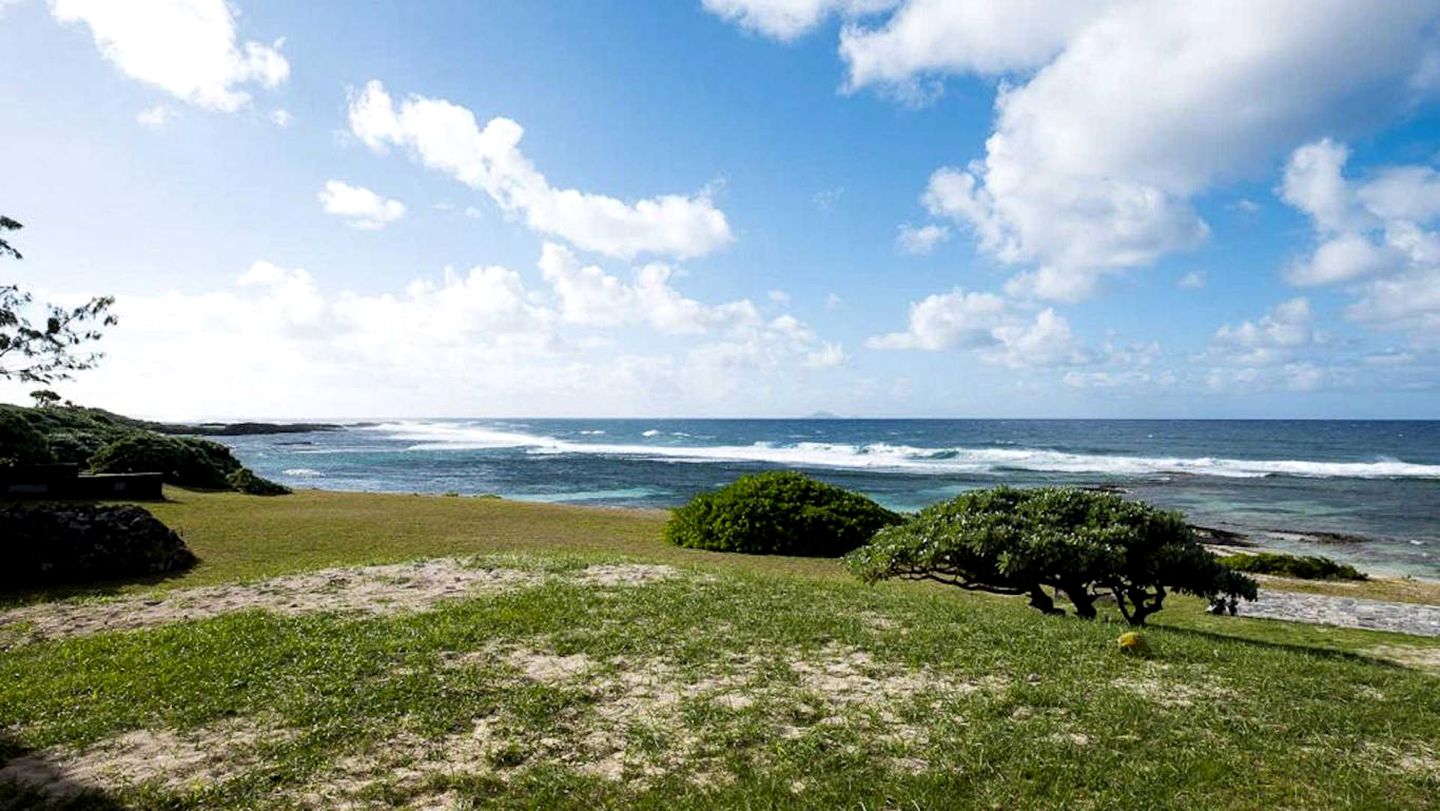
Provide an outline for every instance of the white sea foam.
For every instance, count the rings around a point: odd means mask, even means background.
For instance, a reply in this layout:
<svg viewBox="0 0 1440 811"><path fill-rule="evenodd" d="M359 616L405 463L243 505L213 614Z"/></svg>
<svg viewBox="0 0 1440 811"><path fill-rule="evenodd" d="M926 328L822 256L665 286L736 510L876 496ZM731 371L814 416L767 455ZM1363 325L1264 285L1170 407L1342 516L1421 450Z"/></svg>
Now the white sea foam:
<svg viewBox="0 0 1440 811"><path fill-rule="evenodd" d="M373 425L361 430L383 432L388 438L416 442L410 450L452 450L534 446L558 441L549 438L515 432L505 431L469 423L396 422Z"/></svg>
<svg viewBox="0 0 1440 811"><path fill-rule="evenodd" d="M798 467L886 470L934 474L979 473L1010 471L1133 476L1183 474L1239 478L1255 478L1276 475L1319 478L1393 478L1440 479L1440 465L1426 465L1388 459L1366 462L1333 462L1302 460L1253 460L1207 457L1151 457L1079 453L1011 447L955 448L929 448L883 443L859 445L812 442L785 444L758 442L748 445L703 445L661 446L568 441L550 437L503 431L480 425L457 423L394 423L370 428L387 433L390 438L415 441L410 451L447 450L516 447L533 454L582 454L651 459L679 462L757 462ZM661 432L651 429L643 434L652 437Z"/></svg>
<svg viewBox="0 0 1440 811"><path fill-rule="evenodd" d="M662 433L657 429L650 429L642 432L642 436L647 437L654 437L659 435Z"/></svg>
<svg viewBox="0 0 1440 811"><path fill-rule="evenodd" d="M309 468L294 468L282 470L283 475L294 477L319 477L325 475L320 471Z"/></svg>

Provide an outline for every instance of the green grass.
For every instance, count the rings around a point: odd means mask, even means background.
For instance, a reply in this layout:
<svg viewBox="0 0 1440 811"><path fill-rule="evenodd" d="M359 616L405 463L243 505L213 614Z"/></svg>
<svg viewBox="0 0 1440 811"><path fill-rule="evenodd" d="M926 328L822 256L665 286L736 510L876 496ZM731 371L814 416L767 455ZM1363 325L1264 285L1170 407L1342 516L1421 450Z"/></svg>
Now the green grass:
<svg viewBox="0 0 1440 811"><path fill-rule="evenodd" d="M80 800L91 807L240 808L334 805L305 793L328 785L352 801L398 806L442 796L465 807L538 808L1425 808L1440 794L1440 678L1357 655L1380 645L1435 643L1393 635L1208 616L1197 601L1178 600L1156 617L1150 659L1122 656L1115 645L1121 624L1045 617L1020 602L913 584L858 585L832 561L726 555L671 548L658 539L664 515L468 499L314 493L271 499L177 491L154 512L183 533L204 563L183 576L158 583L96 589L97 594L227 583L334 565L393 562L423 556L478 556L474 565L532 569L546 577L535 585L437 605L426 612L383 616L236 614L154 628L22 645L0 655L0 756L95 747L137 730L171 730L224 744L216 730L240 722L266 731L264 743L236 746L226 782L177 788L149 785ZM682 576L632 587L595 588L576 575L586 564L623 560L668 563ZM524 656L584 664L570 675L526 676ZM27 808L36 795L0 786L0 808ZM615 744L624 748L617 780L596 775ZM467 748L478 718L485 744Z"/></svg>

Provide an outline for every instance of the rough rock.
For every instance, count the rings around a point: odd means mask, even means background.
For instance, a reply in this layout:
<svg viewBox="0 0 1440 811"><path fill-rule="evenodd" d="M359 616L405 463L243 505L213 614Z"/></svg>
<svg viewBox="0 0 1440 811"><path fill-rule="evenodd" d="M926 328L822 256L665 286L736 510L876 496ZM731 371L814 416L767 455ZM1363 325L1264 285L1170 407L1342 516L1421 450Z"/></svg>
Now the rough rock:
<svg viewBox="0 0 1440 811"><path fill-rule="evenodd" d="M180 536L140 506L46 505L18 505L0 508L0 537L6 538L7 565L0 568L0 586L30 586L159 574L187 568L197 561Z"/></svg>

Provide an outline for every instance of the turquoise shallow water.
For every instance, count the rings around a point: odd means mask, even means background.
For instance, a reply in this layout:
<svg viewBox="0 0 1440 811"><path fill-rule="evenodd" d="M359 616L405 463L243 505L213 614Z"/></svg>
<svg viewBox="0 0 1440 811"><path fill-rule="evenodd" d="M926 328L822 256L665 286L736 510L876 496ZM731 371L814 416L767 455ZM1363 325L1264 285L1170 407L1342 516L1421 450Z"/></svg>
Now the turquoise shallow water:
<svg viewBox="0 0 1440 811"><path fill-rule="evenodd" d="M226 438L241 458L260 473L295 486L330 489L503 495L508 498L621 506L672 506L746 472L777 467L795 468L864 492L894 508L911 510L978 486L1056 484L1113 485L1161 505L1185 511L1197 523L1247 532L1268 545L1324 554L1378 569L1440 577L1440 422L1258 421L926 420L551 420L547 419L390 421L349 426L345 431Z"/></svg>

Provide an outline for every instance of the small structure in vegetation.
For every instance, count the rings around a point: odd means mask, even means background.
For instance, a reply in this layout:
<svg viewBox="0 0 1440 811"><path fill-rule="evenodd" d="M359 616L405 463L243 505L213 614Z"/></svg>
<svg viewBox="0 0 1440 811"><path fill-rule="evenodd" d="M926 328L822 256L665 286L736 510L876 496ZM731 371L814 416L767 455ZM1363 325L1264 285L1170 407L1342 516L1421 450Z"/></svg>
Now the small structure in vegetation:
<svg viewBox="0 0 1440 811"><path fill-rule="evenodd" d="M0 466L0 498L53 500L60 499L131 500L154 501L163 500L163 476L159 473L82 474L78 466L71 464Z"/></svg>
<svg viewBox="0 0 1440 811"><path fill-rule="evenodd" d="M225 445L199 437L166 435L155 431L145 423L94 409L51 405L40 409L0 404L0 467L39 466L62 464L82 466L96 474L160 473L166 483L196 489L229 490L262 495L289 493L288 487L263 479L244 467Z"/></svg>
<svg viewBox="0 0 1440 811"><path fill-rule="evenodd" d="M822 557L838 557L866 543L879 529L899 523L903 518L866 497L793 471L776 471L744 476L721 489L700 494L675 512L665 528L665 539L680 546L718 551Z"/></svg>
<svg viewBox="0 0 1440 811"><path fill-rule="evenodd" d="M1238 598L1255 599L1255 581L1224 566L1198 542L1182 516L1110 494L1067 488L1018 489L1002 487L967 493L922 511L906 524L882 529L869 544L849 554L846 561L850 570L869 583L889 578L930 579L969 590L1029 596L1031 605L1048 614L1063 614L1051 593L1068 597L1078 617L1095 618L1097 599L1111 595L1129 624L1143 626L1147 617L1163 608L1164 599L1171 591L1207 597L1213 605L1232 606Z"/></svg>

